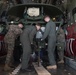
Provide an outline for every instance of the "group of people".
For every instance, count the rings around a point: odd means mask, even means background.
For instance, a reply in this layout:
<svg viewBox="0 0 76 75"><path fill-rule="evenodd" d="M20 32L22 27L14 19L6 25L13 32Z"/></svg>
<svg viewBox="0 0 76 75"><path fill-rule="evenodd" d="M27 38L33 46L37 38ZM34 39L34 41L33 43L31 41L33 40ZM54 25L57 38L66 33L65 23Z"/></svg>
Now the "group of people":
<svg viewBox="0 0 76 75"><path fill-rule="evenodd" d="M5 40L5 45L8 51L7 53L4 69L6 71L12 69L10 66L12 65L12 60L10 60L14 58L12 58L13 54L12 56L13 52L15 43L15 39L19 36L20 36L20 40L22 47L23 51L22 58L21 67L21 71L31 71L31 69L27 67L29 67L28 61L29 62L32 49L31 48L32 43L33 45L33 40L34 36L37 32L38 31L41 29L41 26L38 22L35 26L31 25L28 26L22 30L23 26L24 25L20 23L17 25L12 25L14 24L10 25L9 24L9 29L6 35L5 34L4 42ZM48 36L48 48L47 49L49 61L49 66L47 66L47 69L57 69L57 65L55 59L55 53L54 55L56 44L56 25L51 19L49 16L45 16L44 19L45 22L47 22L44 33L42 36L41 40L39 41L42 41L46 39Z"/></svg>

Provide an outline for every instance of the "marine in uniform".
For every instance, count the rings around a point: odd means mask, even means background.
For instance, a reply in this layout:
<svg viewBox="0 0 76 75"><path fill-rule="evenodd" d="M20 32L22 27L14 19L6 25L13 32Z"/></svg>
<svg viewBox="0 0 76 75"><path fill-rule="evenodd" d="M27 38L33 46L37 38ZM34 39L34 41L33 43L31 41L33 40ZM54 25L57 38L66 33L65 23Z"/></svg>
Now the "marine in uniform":
<svg viewBox="0 0 76 75"><path fill-rule="evenodd" d="M57 37L57 49L59 60L58 64L59 63L64 63L64 56L65 44L65 34L63 29L61 28L63 27L60 27Z"/></svg>
<svg viewBox="0 0 76 75"><path fill-rule="evenodd" d="M12 24L8 26L10 27L9 28L7 33L4 38L4 40L7 52L7 56L6 57L4 70L6 71L11 69L10 66L12 64L13 52L15 44L15 39L22 33L22 29L20 28L23 28L23 25L21 24L16 25Z"/></svg>

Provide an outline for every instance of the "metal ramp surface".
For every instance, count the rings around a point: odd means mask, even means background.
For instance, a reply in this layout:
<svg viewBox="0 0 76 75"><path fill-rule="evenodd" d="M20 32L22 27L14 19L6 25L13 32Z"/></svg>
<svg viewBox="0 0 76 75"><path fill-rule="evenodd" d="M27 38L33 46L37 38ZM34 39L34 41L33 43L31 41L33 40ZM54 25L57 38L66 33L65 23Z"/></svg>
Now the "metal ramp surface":
<svg viewBox="0 0 76 75"><path fill-rule="evenodd" d="M76 70L75 70L67 65L65 64L58 64L58 66L57 70L52 70L48 72L52 75L76 75ZM37 71L35 70L32 72L30 72L20 73L19 68L20 70L20 64L15 68L16 69L11 72L7 72L3 71L4 63L4 58L2 62L2 60L0 60L0 75L34 75L38 75ZM15 74L15 73L16 73L17 74Z"/></svg>

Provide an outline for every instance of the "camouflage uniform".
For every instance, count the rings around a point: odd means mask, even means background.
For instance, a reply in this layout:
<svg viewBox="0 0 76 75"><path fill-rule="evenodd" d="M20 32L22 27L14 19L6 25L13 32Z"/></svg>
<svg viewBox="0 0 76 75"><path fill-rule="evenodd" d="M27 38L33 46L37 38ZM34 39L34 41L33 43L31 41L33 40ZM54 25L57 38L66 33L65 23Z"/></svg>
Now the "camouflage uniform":
<svg viewBox="0 0 76 75"><path fill-rule="evenodd" d="M8 50L6 59L5 63L9 65L11 62L11 60L13 55L14 45L15 43L15 39L22 33L22 29L20 28L16 25L11 25L10 24L9 29L7 33L4 38L5 45L7 46L7 50Z"/></svg>
<svg viewBox="0 0 76 75"><path fill-rule="evenodd" d="M58 52L59 60L63 60L64 56L65 43L65 34L63 29L61 27L57 36L57 48Z"/></svg>

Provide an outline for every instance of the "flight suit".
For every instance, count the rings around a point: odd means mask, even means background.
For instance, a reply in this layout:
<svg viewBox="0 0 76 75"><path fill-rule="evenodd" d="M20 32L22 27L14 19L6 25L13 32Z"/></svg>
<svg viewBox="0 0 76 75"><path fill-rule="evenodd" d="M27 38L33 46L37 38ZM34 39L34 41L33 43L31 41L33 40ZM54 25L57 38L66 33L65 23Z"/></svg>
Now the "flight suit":
<svg viewBox="0 0 76 75"><path fill-rule="evenodd" d="M50 65L56 65L55 58L54 59L54 54L56 43L56 25L55 24L51 19L46 25L44 33L42 37L42 41L43 40L47 37L48 37L48 48L47 48L49 60Z"/></svg>
<svg viewBox="0 0 76 75"><path fill-rule="evenodd" d="M22 29L20 28L16 25L9 25L9 29L7 33L4 38L5 45L7 49L5 50L7 50L7 54L5 64L9 65L11 65L9 64L13 62L11 61L13 56L13 52L15 43L15 39L22 33Z"/></svg>
<svg viewBox="0 0 76 75"><path fill-rule="evenodd" d="M26 27L23 31L23 32L20 37L20 40L22 45L23 51L22 60L22 64L21 69L24 70L28 68L28 63L30 58L31 52L32 51L31 48L31 43L33 43L33 39L35 34L36 34L36 27L34 26L30 26Z"/></svg>

